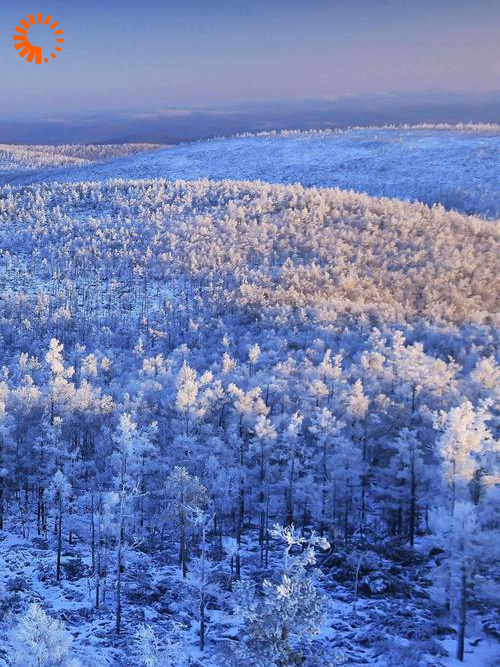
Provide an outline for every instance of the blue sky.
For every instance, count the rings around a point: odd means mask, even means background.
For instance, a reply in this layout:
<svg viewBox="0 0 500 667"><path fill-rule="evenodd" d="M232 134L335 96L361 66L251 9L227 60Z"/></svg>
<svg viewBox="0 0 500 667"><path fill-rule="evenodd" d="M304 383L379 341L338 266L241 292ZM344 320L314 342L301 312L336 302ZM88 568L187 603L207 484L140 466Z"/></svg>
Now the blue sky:
<svg viewBox="0 0 500 667"><path fill-rule="evenodd" d="M174 107L211 106L275 100L333 98L347 94L396 92L437 88L484 90L498 88L500 55L500 3L496 0L414 0L189 0L178 2L155 0L84 0L2 0L0 7L0 115L20 117L27 114L56 116L61 113L114 110L156 110ZM49 13L61 23L66 40L62 55L48 65L36 66L21 60L13 49L12 32L19 19L35 12Z"/></svg>

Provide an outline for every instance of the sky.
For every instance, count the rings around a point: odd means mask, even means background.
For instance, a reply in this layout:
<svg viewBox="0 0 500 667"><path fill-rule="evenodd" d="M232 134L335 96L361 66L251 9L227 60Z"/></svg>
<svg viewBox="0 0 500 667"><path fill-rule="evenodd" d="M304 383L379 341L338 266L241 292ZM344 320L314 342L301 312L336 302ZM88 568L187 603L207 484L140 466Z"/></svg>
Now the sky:
<svg viewBox="0 0 500 667"><path fill-rule="evenodd" d="M239 108L243 105L292 104L305 100L329 101L356 95L396 95L418 90L459 90L480 93L500 88L500 4L499 0L188 0L176 2L168 0L0 0L0 118L21 121L27 118L64 120L68 114L140 113L183 115L193 108L214 109ZM40 11L55 18L64 30L65 45L57 59L42 65L29 64L14 51L12 35L21 18Z"/></svg>

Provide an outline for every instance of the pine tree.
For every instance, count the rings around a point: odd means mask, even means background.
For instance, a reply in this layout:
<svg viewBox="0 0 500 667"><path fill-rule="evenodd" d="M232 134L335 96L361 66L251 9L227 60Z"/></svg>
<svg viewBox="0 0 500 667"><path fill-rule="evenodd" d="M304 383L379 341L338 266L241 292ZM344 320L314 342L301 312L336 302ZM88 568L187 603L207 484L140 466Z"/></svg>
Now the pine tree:
<svg viewBox="0 0 500 667"><path fill-rule="evenodd" d="M275 525L271 532L272 537L285 543L282 565L273 580L265 579L259 589L249 581L238 582L235 586L234 591L236 611L243 616L242 645L235 650L240 664L252 664L258 667L282 667L293 664L298 664L304 659L297 642L304 642L319 633L324 619L326 600L316 589L313 577L308 569L316 563L315 548L326 549L330 548L327 540L313 534L308 538L303 537L293 526L285 527Z"/></svg>

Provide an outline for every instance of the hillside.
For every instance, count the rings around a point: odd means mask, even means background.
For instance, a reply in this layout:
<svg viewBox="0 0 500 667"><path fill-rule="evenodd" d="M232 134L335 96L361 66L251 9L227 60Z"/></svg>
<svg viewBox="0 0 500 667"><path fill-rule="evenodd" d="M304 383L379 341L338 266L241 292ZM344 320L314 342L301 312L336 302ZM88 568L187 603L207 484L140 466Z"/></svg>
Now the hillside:
<svg viewBox="0 0 500 667"><path fill-rule="evenodd" d="M0 183L7 182L14 178L33 178L42 170L48 169L52 170L61 167L79 167L120 157L133 155L142 152L147 152L163 147L157 144L120 144L78 145L74 144L53 146L54 145L32 145L0 144Z"/></svg>
<svg viewBox="0 0 500 667"><path fill-rule="evenodd" d="M13 665L16 649L39 622L85 666L163 665L216 667L254 665L456 667L449 654L461 639L460 610L466 608L465 665L495 664L499 636L495 532L497 528L498 443L495 439L500 372L497 363L498 227L492 222L433 207L328 189L251 182L154 180L40 184L0 188L0 367L0 558L1 570L0 664ZM50 627L45 612L63 624Z"/></svg>
<svg viewBox="0 0 500 667"><path fill-rule="evenodd" d="M103 184L47 185L4 191L0 206L5 267L15 267L17 288L28 294L43 285L50 288L53 270L63 270L76 284L73 299L89 280L105 286L109 275L133 292L137 271L152 289L162 285L170 289L179 280L220 282L225 288L220 297L239 306L254 307L262 317L270 310L310 307L319 316L328 321L363 315L377 322L410 322L419 317L443 323L488 322L495 315L498 248L498 228L496 224L434 208L332 190L233 182L175 182L159 181L115 181ZM5 284L13 284L7 270ZM24 280L18 274L23 266Z"/></svg>
<svg viewBox="0 0 500 667"><path fill-rule="evenodd" d="M492 219L500 217L498 167L500 160L500 135L497 126L472 126L460 128L363 128L331 132L284 132L196 142L138 154L101 163L41 171L27 175L14 173L0 174L0 182L21 183L51 181L103 181L111 178L132 179L164 179L261 180L266 182L288 184L299 183L306 186L333 187L412 201L420 201L429 205L440 203L447 208Z"/></svg>

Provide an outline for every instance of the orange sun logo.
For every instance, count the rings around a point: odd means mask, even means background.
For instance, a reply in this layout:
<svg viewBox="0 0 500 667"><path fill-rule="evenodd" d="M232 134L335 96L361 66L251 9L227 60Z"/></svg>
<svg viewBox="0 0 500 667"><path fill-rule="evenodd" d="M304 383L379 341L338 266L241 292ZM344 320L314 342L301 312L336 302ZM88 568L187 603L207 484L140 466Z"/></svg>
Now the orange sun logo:
<svg viewBox="0 0 500 667"><path fill-rule="evenodd" d="M58 37L63 34L63 29L56 30L58 24L57 20L51 23L52 16L47 16L43 22L43 15L39 12L36 22L33 15L28 15L29 23L23 18L20 22L24 27L17 26L14 32L20 34L14 34L13 39L17 43L14 45L16 50L19 50L19 55L22 59L26 55L26 60L31 63L34 58L36 64L42 64L42 48L32 45L28 40L27 34L30 27L36 23L45 25L49 27L53 30L56 37L57 46L55 46L54 51L50 54L52 58L56 58L56 53L61 51L59 44L64 43L64 39ZM44 62L48 63L48 58L44 56Z"/></svg>

